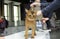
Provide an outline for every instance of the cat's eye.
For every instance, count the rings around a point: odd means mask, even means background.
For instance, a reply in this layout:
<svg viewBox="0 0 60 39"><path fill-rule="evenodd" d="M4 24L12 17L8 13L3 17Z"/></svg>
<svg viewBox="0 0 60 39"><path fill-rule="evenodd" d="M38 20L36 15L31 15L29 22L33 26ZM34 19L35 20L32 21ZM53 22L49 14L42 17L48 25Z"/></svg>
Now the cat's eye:
<svg viewBox="0 0 60 39"><path fill-rule="evenodd" d="M31 16L30 14L29 16Z"/></svg>

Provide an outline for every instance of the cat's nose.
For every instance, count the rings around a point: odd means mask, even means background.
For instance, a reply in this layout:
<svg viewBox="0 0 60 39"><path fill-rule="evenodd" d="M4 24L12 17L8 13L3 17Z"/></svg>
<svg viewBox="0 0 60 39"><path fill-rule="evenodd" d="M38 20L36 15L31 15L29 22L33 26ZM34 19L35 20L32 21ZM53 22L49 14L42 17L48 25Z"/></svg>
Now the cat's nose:
<svg viewBox="0 0 60 39"><path fill-rule="evenodd" d="M35 12L30 12L33 14Z"/></svg>

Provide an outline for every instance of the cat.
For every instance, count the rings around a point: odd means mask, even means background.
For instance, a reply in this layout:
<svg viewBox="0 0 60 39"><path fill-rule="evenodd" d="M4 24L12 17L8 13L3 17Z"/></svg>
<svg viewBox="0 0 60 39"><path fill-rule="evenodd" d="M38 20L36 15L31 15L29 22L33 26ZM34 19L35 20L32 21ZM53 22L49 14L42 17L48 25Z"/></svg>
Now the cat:
<svg viewBox="0 0 60 39"><path fill-rule="evenodd" d="M25 9L26 13L25 24L25 38L27 39L28 37L28 31L30 27L32 30L32 34L31 38L35 38L34 37L36 34L35 30L36 28L36 11L29 9L30 10Z"/></svg>

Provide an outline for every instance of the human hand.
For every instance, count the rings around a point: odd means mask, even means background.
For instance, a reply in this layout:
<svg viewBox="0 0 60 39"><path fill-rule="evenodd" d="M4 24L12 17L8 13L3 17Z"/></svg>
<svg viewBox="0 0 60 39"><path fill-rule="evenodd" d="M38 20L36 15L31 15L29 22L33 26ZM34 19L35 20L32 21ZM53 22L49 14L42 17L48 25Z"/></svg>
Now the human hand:
<svg viewBox="0 0 60 39"><path fill-rule="evenodd" d="M30 7L33 7L37 5L40 6L40 3L36 2L35 2L31 4L30 3Z"/></svg>
<svg viewBox="0 0 60 39"><path fill-rule="evenodd" d="M34 3L30 4L30 7L34 7L36 4L37 3Z"/></svg>
<svg viewBox="0 0 60 39"><path fill-rule="evenodd" d="M42 22L45 23L46 23L47 20L49 20L49 18L42 18Z"/></svg>
<svg viewBox="0 0 60 39"><path fill-rule="evenodd" d="M40 10L41 11L37 11L37 16L42 15L42 11Z"/></svg>

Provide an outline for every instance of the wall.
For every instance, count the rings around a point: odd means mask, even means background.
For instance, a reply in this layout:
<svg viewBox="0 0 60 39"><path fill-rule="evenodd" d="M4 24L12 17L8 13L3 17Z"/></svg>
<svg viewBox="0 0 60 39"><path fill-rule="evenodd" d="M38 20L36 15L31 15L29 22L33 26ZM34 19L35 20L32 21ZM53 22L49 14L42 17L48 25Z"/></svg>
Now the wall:
<svg viewBox="0 0 60 39"><path fill-rule="evenodd" d="M4 14L4 0L0 0L0 16L3 16Z"/></svg>

